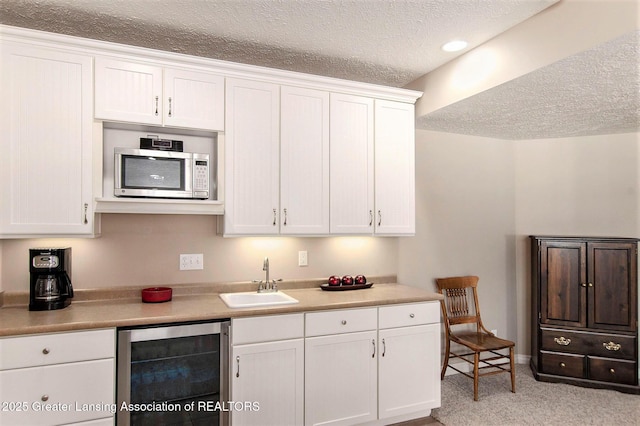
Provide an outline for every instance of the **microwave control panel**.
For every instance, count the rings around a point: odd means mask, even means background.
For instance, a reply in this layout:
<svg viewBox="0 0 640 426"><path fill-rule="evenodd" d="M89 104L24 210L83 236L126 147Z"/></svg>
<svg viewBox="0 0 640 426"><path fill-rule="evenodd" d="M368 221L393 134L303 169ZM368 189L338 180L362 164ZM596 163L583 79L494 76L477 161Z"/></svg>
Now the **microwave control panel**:
<svg viewBox="0 0 640 426"><path fill-rule="evenodd" d="M194 178L193 187L194 197L203 197L207 198L209 189L209 173L208 160L200 159L196 159L194 162Z"/></svg>

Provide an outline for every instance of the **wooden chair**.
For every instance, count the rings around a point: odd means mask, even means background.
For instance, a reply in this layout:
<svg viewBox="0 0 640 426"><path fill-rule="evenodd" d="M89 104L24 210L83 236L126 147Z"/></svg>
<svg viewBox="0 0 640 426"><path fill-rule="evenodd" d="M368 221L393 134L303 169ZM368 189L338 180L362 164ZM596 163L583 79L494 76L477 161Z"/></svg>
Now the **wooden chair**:
<svg viewBox="0 0 640 426"><path fill-rule="evenodd" d="M440 379L444 379L445 373L448 367L474 380L474 400L478 401L478 383L479 377L502 373L511 373L511 391L515 393L514 342L499 338L485 328L481 319L477 293L477 284L479 279L476 275L436 279L439 293L443 294L445 299L441 301L442 314L445 326L446 340L446 351ZM450 357L454 359L458 358L473 365L473 375L459 369L449 363ZM462 353L451 351L451 342L462 345ZM497 352L508 349L508 355ZM481 353L487 353L489 357L481 358ZM475 324L475 330L471 330L469 324ZM457 330L466 328L462 331L453 331L454 326ZM467 358L473 355L473 361Z"/></svg>

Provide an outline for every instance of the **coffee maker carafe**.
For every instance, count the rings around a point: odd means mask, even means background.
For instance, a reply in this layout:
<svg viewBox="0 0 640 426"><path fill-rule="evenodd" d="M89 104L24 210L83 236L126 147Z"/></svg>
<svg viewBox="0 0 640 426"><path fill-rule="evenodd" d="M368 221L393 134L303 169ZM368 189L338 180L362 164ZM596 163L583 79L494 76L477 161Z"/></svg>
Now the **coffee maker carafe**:
<svg viewBox="0 0 640 426"><path fill-rule="evenodd" d="M73 296L73 290L70 277L71 273L71 247L65 248L56 248L30 249L30 295L29 310L33 311L61 309L69 305Z"/></svg>

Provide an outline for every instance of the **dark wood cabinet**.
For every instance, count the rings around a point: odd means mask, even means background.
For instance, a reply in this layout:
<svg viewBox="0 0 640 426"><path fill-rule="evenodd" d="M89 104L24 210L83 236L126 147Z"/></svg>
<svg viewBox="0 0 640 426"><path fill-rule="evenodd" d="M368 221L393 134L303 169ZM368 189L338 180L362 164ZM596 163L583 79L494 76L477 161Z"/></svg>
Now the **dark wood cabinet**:
<svg viewBox="0 0 640 426"><path fill-rule="evenodd" d="M532 341L531 367L537 380L563 382L592 387L609 388L632 393L640 393L638 378L638 327L637 320L638 298L638 277L637 272L638 238L599 238L531 236L532 278L531 282L533 303L531 327Z"/></svg>

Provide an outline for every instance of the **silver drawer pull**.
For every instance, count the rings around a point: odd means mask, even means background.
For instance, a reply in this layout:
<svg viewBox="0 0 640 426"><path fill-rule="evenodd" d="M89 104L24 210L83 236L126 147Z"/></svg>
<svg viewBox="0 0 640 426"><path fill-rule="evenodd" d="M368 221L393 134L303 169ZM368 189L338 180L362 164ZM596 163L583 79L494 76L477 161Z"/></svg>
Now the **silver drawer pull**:
<svg viewBox="0 0 640 426"><path fill-rule="evenodd" d="M565 368L566 366L567 365L563 362L562 362L559 364L561 368Z"/></svg>
<svg viewBox="0 0 640 426"><path fill-rule="evenodd" d="M603 343L603 346L609 351L617 351L621 349L621 345L615 343L611 341L607 343Z"/></svg>
<svg viewBox="0 0 640 426"><path fill-rule="evenodd" d="M562 336L558 338L554 338L554 341L559 345L563 346L567 346L571 343L571 339L568 339Z"/></svg>
<svg viewBox="0 0 640 426"><path fill-rule="evenodd" d="M610 372L611 374L615 374L615 370L612 368L611 367Z"/></svg>
<svg viewBox="0 0 640 426"><path fill-rule="evenodd" d="M412 313L408 316L410 316L410 318L415 318L415 314Z"/></svg>
<svg viewBox="0 0 640 426"><path fill-rule="evenodd" d="M342 325L346 325L347 323L347 321L346 320L342 320L341 323Z"/></svg>
<svg viewBox="0 0 640 426"><path fill-rule="evenodd" d="M45 347L44 349L43 347L42 353L46 355L50 353L50 349Z"/></svg>
<svg viewBox="0 0 640 426"><path fill-rule="evenodd" d="M49 396L45 394L45 396L44 394L41 398L41 400L44 402L48 401L49 397Z"/></svg>

